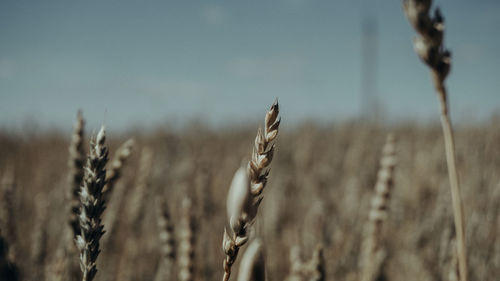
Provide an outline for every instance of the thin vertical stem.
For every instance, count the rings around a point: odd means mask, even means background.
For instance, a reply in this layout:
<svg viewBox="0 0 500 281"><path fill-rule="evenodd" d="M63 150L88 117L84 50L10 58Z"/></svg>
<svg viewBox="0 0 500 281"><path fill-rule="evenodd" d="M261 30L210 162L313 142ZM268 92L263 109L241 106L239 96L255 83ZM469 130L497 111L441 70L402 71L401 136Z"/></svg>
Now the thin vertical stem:
<svg viewBox="0 0 500 281"><path fill-rule="evenodd" d="M467 281L467 258L465 236L465 229L463 205L460 189L458 176L456 168L456 163L455 148L453 132L451 121L449 117L446 97L447 97L446 89L443 84L436 76L434 79L439 98L441 107L441 121L443 132L445 145L447 164L451 190L453 210L454 210L454 219L457 238L457 248L460 278L461 281Z"/></svg>

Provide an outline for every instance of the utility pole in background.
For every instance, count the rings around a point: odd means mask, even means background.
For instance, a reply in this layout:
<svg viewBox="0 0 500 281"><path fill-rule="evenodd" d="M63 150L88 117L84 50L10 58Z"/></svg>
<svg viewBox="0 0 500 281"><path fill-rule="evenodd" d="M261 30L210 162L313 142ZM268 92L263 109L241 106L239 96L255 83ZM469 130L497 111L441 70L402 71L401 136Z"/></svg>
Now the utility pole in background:
<svg viewBox="0 0 500 281"><path fill-rule="evenodd" d="M361 118L371 120L377 120L380 116L380 105L378 101L378 88L377 81L378 77L377 74L378 68L377 64L378 50L378 30L377 21L372 17L368 16L364 16L362 20L361 52L361 91L360 102Z"/></svg>

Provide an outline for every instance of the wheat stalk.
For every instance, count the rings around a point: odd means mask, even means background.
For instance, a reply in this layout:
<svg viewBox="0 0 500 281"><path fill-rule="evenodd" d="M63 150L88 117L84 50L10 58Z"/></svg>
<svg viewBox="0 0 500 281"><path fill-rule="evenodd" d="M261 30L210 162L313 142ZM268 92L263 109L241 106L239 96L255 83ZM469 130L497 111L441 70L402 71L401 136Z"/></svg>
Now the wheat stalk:
<svg viewBox="0 0 500 281"><path fill-rule="evenodd" d="M47 232L47 227L49 218L48 213L48 201L44 198L36 198L36 215L33 235L32 239L31 259L32 265L35 269L32 273L34 277L34 280L43 280L45 277L44 267L45 269L46 258L48 253L47 244L48 237ZM36 196L39 197L40 195Z"/></svg>
<svg viewBox="0 0 500 281"><path fill-rule="evenodd" d="M129 211L128 215L131 223L135 230L139 230L139 223L141 222L144 215L144 207L146 202L146 198L150 190L151 184L152 167L154 158L153 157L153 151L148 147L144 147L141 152L138 171L133 196L131 196L131 200L127 209Z"/></svg>
<svg viewBox="0 0 500 281"><path fill-rule="evenodd" d="M451 63L451 53L443 47L444 20L439 9L435 9L434 17L430 17L429 13L432 2L431 0L405 0L403 3L403 8L409 21L420 35L414 41L415 50L419 57L430 67L435 88L440 102L441 120L444 138L448 170L454 214L455 227L457 235L457 246L460 280L463 281L468 281L464 214L458 176L456 168L455 150L453 130L449 114L447 95L447 91L444 82L449 72Z"/></svg>
<svg viewBox="0 0 500 281"><path fill-rule="evenodd" d="M118 148L114 157L110 164L107 174L106 180L106 184L103 189L103 194L105 202L109 202L112 193L115 185L121 176L123 168L131 154L133 149L135 145L135 140L131 138L126 141Z"/></svg>
<svg viewBox="0 0 500 281"><path fill-rule="evenodd" d="M394 169L396 162L396 152L395 139L393 135L389 133L382 151L382 156L380 160L380 168L377 177L377 182L375 185L375 193L372 199L368 222L365 229L364 238L361 247L361 258L360 262L361 272L361 281L371 281L375 280L381 272L386 255L385 250L381 244L382 236L382 231L384 223L387 219L388 214L387 210L389 206L389 202L393 185Z"/></svg>
<svg viewBox="0 0 500 281"><path fill-rule="evenodd" d="M99 241L103 234L103 226L101 222L101 217L105 207L102 192L105 183L106 175L106 171L105 166L108 160L108 150L105 144L105 131L103 126L95 139L91 143L90 152L85 169L84 179L79 193L81 204L79 218L81 234L76 237L76 245L80 252L80 267L83 274L82 281L92 281L97 273L96 262L100 251L99 246Z"/></svg>
<svg viewBox="0 0 500 281"><path fill-rule="evenodd" d="M118 263L118 280L126 280L133 278L134 270L130 265L136 257L140 248L138 244L140 236L142 219L144 216L145 207L147 203L147 197L151 184L151 175L153 160L153 153L150 148L144 147L141 152L138 169L136 175L136 180L134 184L134 188L131 195L126 197L125 208L126 216L132 230L126 239L126 248L124 253ZM106 248L111 249L113 245L113 236L117 230L118 219L121 209L122 201L124 201L125 191L120 189L113 199L114 203L106 215L105 221L109 232L103 239L103 244ZM116 261L108 258L106 262L112 265ZM106 274L114 275L109 270ZM107 266L113 268L113 266Z"/></svg>
<svg viewBox="0 0 500 281"><path fill-rule="evenodd" d="M304 264L300 256L300 247L296 245L294 245L290 250L289 258L290 262L290 270L288 276L286 277L286 281L301 281L303 272Z"/></svg>
<svg viewBox="0 0 500 281"><path fill-rule="evenodd" d="M323 252L323 247L319 244L315 249L313 253L313 255L309 264L309 269L311 276L309 280L312 281L324 281L325 279L325 262Z"/></svg>
<svg viewBox="0 0 500 281"><path fill-rule="evenodd" d="M106 235L103 236L101 244L108 250L112 250L114 240L112 240L116 233L119 223L119 217L123 205L129 203L125 200L127 193L127 187L125 184L115 185L122 172L122 168L129 156L135 143L130 139L123 144L121 146L118 150L113 161L116 164L112 164L110 169L115 171L111 171L109 172L117 176L107 176L107 179L113 183L107 182L104 188L103 194L107 209L104 216L104 225L106 225Z"/></svg>
<svg viewBox="0 0 500 281"><path fill-rule="evenodd" d="M306 279L312 281L325 281L325 262L323 252L323 248L321 245L317 245L314 251L310 260L306 262L303 262L300 257L300 248L297 246L292 247L290 251L290 271L286 279L288 281L301 281Z"/></svg>
<svg viewBox="0 0 500 281"><path fill-rule="evenodd" d="M192 204L191 199L185 198L182 203L182 214L180 223L179 244L179 257L178 262L179 270L178 277L179 281L194 281L194 260L195 240L194 229L195 225L192 208Z"/></svg>
<svg viewBox="0 0 500 281"><path fill-rule="evenodd" d="M125 248L124 252L119 259L107 258L103 260L103 267L109 268L104 274L108 277L103 279L118 278L122 280L127 280L131 278L134 272L130 265L132 260L136 258L138 238L141 229L139 224L142 206L146 203L145 193L143 184L135 184L131 194L127 192L127 186L123 184L114 185L121 174L125 160L129 157L136 142L130 139L125 142L117 151L115 155L115 164L111 164L112 175L107 177L108 180L114 179L114 183L107 182L104 188L107 192L104 192L105 202L110 202L104 218L104 223L106 226L106 234L102 239L102 244L107 254L111 254L116 251L117 241L115 238L120 228L120 217L123 212L127 212L125 216L128 222L133 221L132 232L127 237L125 241ZM137 177L136 182L139 183L145 180L149 180L149 168L144 169L144 165L150 165L144 161L144 153L141 153L141 157L139 163L139 168L136 173ZM118 277L115 274L117 271Z"/></svg>
<svg viewBox="0 0 500 281"><path fill-rule="evenodd" d="M166 200L162 198L156 201L156 205L157 223L159 231L159 236L161 251L161 256L158 269L154 281L165 281L170 279L171 274L173 265L175 258L175 248L174 231L174 227L171 220L170 214Z"/></svg>
<svg viewBox="0 0 500 281"><path fill-rule="evenodd" d="M387 137L383 150L380 162L380 168L377 177L377 181L375 185L375 193L371 202L371 208L369 214L369 219L365 229L364 238L361 249L362 249L360 266L361 268L361 281L374 281L381 272L382 266L386 256L385 251L381 244L383 225L387 219L388 211L387 211L393 185L393 175L396 162L396 156L395 137L390 133Z"/></svg>
<svg viewBox="0 0 500 281"><path fill-rule="evenodd" d="M231 274L231 268L237 257L240 248L247 242L248 238L247 232L254 220L259 206L262 199L262 193L266 185L269 172L268 168L272 160L275 147L274 142L277 138L280 121L278 118L279 112L279 106L277 100L271 107L265 116L264 129L259 128L255 140L251 159L246 168L240 168L235 174L229 190L227 202L227 212L230 226L232 231L231 236L224 228L224 233L222 247L226 256L223 262L224 275L223 276L223 281L228 281Z"/></svg>
<svg viewBox="0 0 500 281"><path fill-rule="evenodd" d="M267 169L271 162L273 157L275 147L274 142L277 137L281 119L278 119L279 111L279 105L277 101L272 106L265 116L264 129L259 128L255 140L251 159L248 164L248 173L251 185L250 187L251 193L255 198L254 202L258 205L260 201L260 196L266 185L269 171Z"/></svg>
<svg viewBox="0 0 500 281"><path fill-rule="evenodd" d="M79 209L79 194L80 188L84 175L84 169L85 153L83 141L84 139L84 131L85 123L81 111L78 111L77 115L77 119L74 125L74 128L69 148L69 158L68 163L69 171L68 180L70 188L70 192L68 192L70 213L69 223L73 232L73 237L81 233L78 219ZM72 244L71 247L75 247Z"/></svg>
<svg viewBox="0 0 500 281"><path fill-rule="evenodd" d="M114 194L116 194L113 200L114 204L109 204L111 198L114 190L115 185L121 176L123 168L127 160L130 156L135 145L135 139L128 139L118 148L107 172L106 183L103 189L103 197L108 209L105 214L104 223L107 228L107 235L103 236L102 244L106 247L112 246L107 242L115 235L115 228L118 222L117 218L125 195L125 190L124 186L118 186L119 191Z"/></svg>
<svg viewBox="0 0 500 281"><path fill-rule="evenodd" d="M68 213L69 215L68 226L63 229L63 238L60 242L61 244L56 255L56 264L53 266L61 266L63 269L54 269L52 273L50 270L48 274L52 274L54 278L65 279L70 278L74 276L78 276L79 272L77 262L72 256L76 256L75 237L81 233L78 216L80 208L79 194L84 174L85 151L84 146L84 133L85 121L80 110L77 113L77 117L73 127L70 144L68 149L69 153L68 166L68 187L66 194L68 202ZM55 271L60 271L62 274L56 274Z"/></svg>
<svg viewBox="0 0 500 281"><path fill-rule="evenodd" d="M238 281L265 281L265 263L263 249L263 245L260 239L256 239L252 241L246 250L242 258L238 275Z"/></svg>

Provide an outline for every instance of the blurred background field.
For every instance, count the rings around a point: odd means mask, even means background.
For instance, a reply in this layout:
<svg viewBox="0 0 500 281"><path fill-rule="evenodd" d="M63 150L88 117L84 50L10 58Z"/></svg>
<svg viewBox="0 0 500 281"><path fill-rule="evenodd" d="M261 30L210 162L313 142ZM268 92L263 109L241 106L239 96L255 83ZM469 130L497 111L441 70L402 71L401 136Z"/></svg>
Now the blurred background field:
<svg viewBox="0 0 500 281"><path fill-rule="evenodd" d="M353 280L357 269L361 234L368 217L369 201L373 192L381 149L388 131L393 131L397 137L398 164L395 171L395 181L384 238L389 255L385 273L388 280L446 280L450 259L450 240L454 233L448 180L441 129L437 126L406 125L390 128L386 126L353 122L334 126L322 126L312 123L304 123L290 131L283 122L268 184L256 225L255 235L264 239L268 276L270 280L284 279L289 271L288 253L292 246L301 245L304 257L309 257L317 243L324 244L327 280ZM211 130L193 124L190 128L174 132L164 128L150 134L136 135L137 145L105 213L114 208L121 208L111 237L102 246L97 280L115 280L117 272L134 268L126 280L153 280L160 254L154 204L157 197L165 197L171 210L174 227L178 227L181 200L188 195L193 200L196 220L195 280L218 280L222 274L222 258L221 241L226 218L225 209L226 196L232 176L244 159L248 159L255 131L249 127L230 130ZM4 178L10 168L14 167L15 183L12 199L15 222L12 231L16 235L11 244L23 275L34 280L40 266L50 269L56 260L55 254L67 221L65 209L67 188L67 167L69 136L38 133L19 136L2 134L0 141L0 170ZM456 131L458 166L463 186L471 280L495 280L500 272L499 210L500 206L500 130L497 119L479 126L461 127ZM137 185L139 159L142 147L149 147L154 154L149 186L143 201L137 206L142 214L139 224L132 225L128 211L141 190ZM32 260L41 231L46 232L43 261ZM111 138L111 157L123 138ZM115 195L123 193L122 202L117 202ZM46 223L40 229L40 219Z"/></svg>

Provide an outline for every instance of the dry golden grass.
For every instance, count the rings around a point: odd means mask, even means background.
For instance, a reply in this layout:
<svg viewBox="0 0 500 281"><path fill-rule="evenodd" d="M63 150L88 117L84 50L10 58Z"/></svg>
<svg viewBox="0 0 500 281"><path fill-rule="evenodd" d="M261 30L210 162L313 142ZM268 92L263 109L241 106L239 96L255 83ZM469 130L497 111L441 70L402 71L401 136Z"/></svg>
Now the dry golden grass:
<svg viewBox="0 0 500 281"><path fill-rule="evenodd" d="M373 194L387 127L355 123L323 127L308 123L294 128L283 128L262 202L254 226L254 232L265 244L266 272L269 280L284 280L292 265L287 257L291 248L297 245L302 249L302 259L309 260L317 244L323 244L325 280L357 280L363 233ZM176 231L172 235L179 242L182 216L181 201L187 196L192 198L193 214L196 224L192 279L220 280L223 273L219 264L224 256L220 231L227 224L226 197L234 171L248 155L252 143L254 128L215 131L186 128L182 131L159 130L154 134L136 135L137 152L148 146L155 156L151 167L149 191L143 195L144 207L139 226L128 215L129 202L133 202L140 163L140 153L131 154L109 203L110 209L119 194L123 195L123 203L118 204L113 234L102 247L97 264L98 272L94 280L115 280L120 272L125 280L154 280L163 257L155 207L155 198L163 198L169 206L171 223ZM443 141L438 127L410 125L390 128L398 138L398 163L394 176L394 186L388 208L389 213L383 227L384 246L387 253L383 274L386 280L442 280L454 272L453 265L453 215ZM12 166L15 172L15 187L10 194L14 223L10 226L16 235L8 241L15 253L9 261L16 263L23 279L32 279L32 272L47 272L45 280L49 280L60 262L57 255L68 219L66 192L69 188L66 172L70 131L67 136L39 135L24 136L0 133L0 175L9 175ZM493 119L490 123L459 127L456 131L457 169L462 179L465 210L469 274L470 280L495 280L500 274L499 212L500 208L500 123ZM45 216L49 218L44 224L37 223L40 206L46 206ZM175 260L169 280L177 280L179 265ZM44 250L45 256L34 258L34 246ZM111 152L121 143L122 139L110 139ZM33 238L38 231L46 232L44 241ZM234 267L236 279L239 264L237 260ZM134 253L126 259L121 258L127 253ZM134 232L133 243L127 243ZM111 213L104 211L104 220ZM69 280L81 280L74 275ZM79 257L65 257L72 260Z"/></svg>

